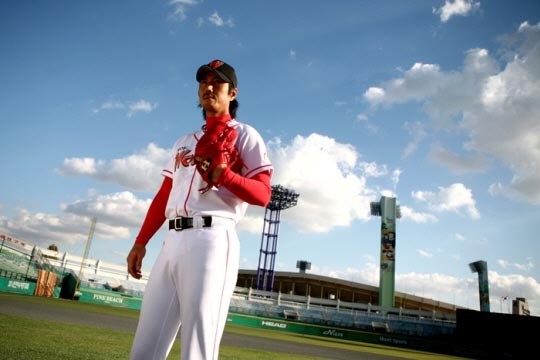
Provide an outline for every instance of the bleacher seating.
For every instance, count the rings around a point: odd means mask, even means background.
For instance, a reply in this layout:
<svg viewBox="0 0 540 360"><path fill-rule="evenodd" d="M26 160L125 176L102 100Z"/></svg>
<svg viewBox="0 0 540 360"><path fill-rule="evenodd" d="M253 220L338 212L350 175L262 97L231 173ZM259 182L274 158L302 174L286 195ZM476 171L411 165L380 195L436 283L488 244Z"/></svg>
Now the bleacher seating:
<svg viewBox="0 0 540 360"><path fill-rule="evenodd" d="M36 265L30 261L29 256L23 254L12 250L6 247L3 247L0 253L0 269L11 273L18 274L22 274L30 278L37 278L37 273L38 269Z"/></svg>
<svg viewBox="0 0 540 360"><path fill-rule="evenodd" d="M276 300L269 298L253 296L254 297L244 296L241 290L231 299L230 311L240 313L314 324L319 325L359 330L372 331L414 336L427 336L452 335L455 331L455 323L412 316L408 317L398 315L364 311L353 311L349 310L339 311L335 308L319 306L307 308L307 305L301 306L278 305ZM288 313L295 313L294 318L286 318Z"/></svg>

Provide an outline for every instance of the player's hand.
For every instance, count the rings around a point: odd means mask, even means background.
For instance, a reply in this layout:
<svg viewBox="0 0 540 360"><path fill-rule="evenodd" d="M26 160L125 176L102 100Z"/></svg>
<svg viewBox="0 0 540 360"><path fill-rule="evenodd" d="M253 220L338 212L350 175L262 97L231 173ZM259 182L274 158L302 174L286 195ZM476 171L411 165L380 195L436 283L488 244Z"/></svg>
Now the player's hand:
<svg viewBox="0 0 540 360"><path fill-rule="evenodd" d="M214 168L211 174L210 178L213 183L218 183L219 179L220 178L223 171L227 166L226 164L220 164Z"/></svg>
<svg viewBox="0 0 540 360"><path fill-rule="evenodd" d="M134 244L127 258L127 262L128 272L133 278L140 279L142 276L142 260L146 253L146 249L144 245Z"/></svg>

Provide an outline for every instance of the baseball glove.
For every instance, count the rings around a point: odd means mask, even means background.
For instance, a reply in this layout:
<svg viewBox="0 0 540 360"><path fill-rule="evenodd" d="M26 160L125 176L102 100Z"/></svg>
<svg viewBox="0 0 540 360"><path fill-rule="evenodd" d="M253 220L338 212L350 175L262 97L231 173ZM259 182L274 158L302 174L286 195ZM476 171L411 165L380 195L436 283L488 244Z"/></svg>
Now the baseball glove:
<svg viewBox="0 0 540 360"><path fill-rule="evenodd" d="M198 141L195 150L195 163L197 170L207 185L206 187L199 189L199 192L204 193L211 189L213 186L220 187L219 178L216 183L212 178L212 173L217 166L224 164L228 167L232 167L239 162L238 151L235 146L238 134L235 128L229 126L225 123L217 123L211 127L207 127L204 134Z"/></svg>

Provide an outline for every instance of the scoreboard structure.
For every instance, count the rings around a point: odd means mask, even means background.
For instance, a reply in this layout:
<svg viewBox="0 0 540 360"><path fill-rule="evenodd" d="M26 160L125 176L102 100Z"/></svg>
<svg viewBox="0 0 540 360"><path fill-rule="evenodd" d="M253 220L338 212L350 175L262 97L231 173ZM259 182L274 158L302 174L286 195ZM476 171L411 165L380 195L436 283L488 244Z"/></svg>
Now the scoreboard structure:
<svg viewBox="0 0 540 360"><path fill-rule="evenodd" d="M390 307L395 307L395 272L396 250L396 219L401 217L400 209L396 202L396 198L390 197L382 196L379 202L370 202L371 211L371 215L376 216L381 216L381 232L380 239L381 243L380 260L379 302L379 306Z"/></svg>

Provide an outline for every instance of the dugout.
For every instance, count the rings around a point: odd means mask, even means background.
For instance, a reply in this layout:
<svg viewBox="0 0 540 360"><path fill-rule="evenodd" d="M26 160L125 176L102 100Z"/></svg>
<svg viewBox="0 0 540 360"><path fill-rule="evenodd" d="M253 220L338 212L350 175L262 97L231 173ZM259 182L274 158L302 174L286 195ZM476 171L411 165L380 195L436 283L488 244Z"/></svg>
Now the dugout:
<svg viewBox="0 0 540 360"><path fill-rule="evenodd" d="M77 283L77 277L72 273L68 273L63 277L62 281L62 285L59 297L63 299L74 299Z"/></svg>

